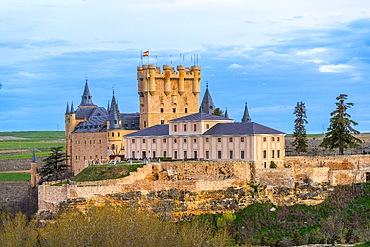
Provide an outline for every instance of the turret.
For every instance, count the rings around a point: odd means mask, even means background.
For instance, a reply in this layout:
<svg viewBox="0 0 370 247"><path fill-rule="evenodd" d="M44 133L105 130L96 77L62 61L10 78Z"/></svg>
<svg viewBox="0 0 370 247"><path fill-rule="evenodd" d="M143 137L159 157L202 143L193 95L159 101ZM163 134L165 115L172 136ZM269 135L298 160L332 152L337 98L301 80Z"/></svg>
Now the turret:
<svg viewBox="0 0 370 247"><path fill-rule="evenodd" d="M224 115L225 118L229 118L228 112L226 107L226 109Z"/></svg>
<svg viewBox="0 0 370 247"><path fill-rule="evenodd" d="M138 66L137 69L137 73L138 89L138 94L142 93L143 91L144 75L143 67L142 66Z"/></svg>
<svg viewBox="0 0 370 247"><path fill-rule="evenodd" d="M118 105L115 98L114 92L113 90L112 102L110 108L109 114L109 118L108 119L110 124L109 125L109 129L118 129L120 128L119 117L119 112Z"/></svg>
<svg viewBox="0 0 370 247"><path fill-rule="evenodd" d="M67 102L66 110L65 114L69 114L70 112L69 103Z"/></svg>
<svg viewBox="0 0 370 247"><path fill-rule="evenodd" d="M245 123L247 122L251 122L251 120L248 109L247 105L247 101L245 104L245 108L242 120L241 121Z"/></svg>
<svg viewBox="0 0 370 247"><path fill-rule="evenodd" d="M192 91L194 95L196 95L200 93L200 66L192 66L191 69L192 73L193 71L194 77L192 85Z"/></svg>
<svg viewBox="0 0 370 247"><path fill-rule="evenodd" d="M215 105L214 104L208 88L208 82L206 85L206 89L200 108L200 112L211 114L213 114L215 107Z"/></svg>
<svg viewBox="0 0 370 247"><path fill-rule="evenodd" d="M167 94L171 93L171 66L169 65L165 65L163 66L164 74L164 91L165 95L169 95Z"/></svg>
<svg viewBox="0 0 370 247"><path fill-rule="evenodd" d="M92 97L89 90L87 78L86 81L83 95L80 97L82 97L80 106L95 106L92 101Z"/></svg>
<svg viewBox="0 0 370 247"><path fill-rule="evenodd" d="M156 66L154 64L150 64L152 65L149 65L149 91L152 95L156 90L156 83L155 79L156 71Z"/></svg>
<svg viewBox="0 0 370 247"><path fill-rule="evenodd" d="M186 86L184 86L185 82L184 84L185 76L185 67L181 65L180 65L178 66L177 67L177 68L179 75L178 87L178 91L180 95L181 96L185 91L184 87Z"/></svg>

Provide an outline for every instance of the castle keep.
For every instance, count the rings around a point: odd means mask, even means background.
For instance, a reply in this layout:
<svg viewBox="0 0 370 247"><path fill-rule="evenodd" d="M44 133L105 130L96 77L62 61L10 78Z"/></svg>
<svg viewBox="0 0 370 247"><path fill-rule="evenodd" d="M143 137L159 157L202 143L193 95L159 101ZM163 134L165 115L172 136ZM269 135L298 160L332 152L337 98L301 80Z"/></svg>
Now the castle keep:
<svg viewBox="0 0 370 247"><path fill-rule="evenodd" d="M98 106L93 103L87 79L80 104L75 111L73 103L67 106L65 115L66 133L66 152L69 157L68 161L75 175L91 164L105 163L111 159L119 158L138 159L164 157L170 157L174 159L237 160L243 160L256 163L258 168L268 168L272 161L281 166L285 155L284 142L284 133L256 123L252 122L246 104L242 121L238 123L228 117L227 110L223 116L217 116L213 115L215 107L207 85L202 103L199 107L201 71L200 66L193 66L189 68L179 65L175 69L169 65L164 65L162 70L154 64L137 66L137 77L140 113L121 113L114 92L111 101L106 109Z"/></svg>

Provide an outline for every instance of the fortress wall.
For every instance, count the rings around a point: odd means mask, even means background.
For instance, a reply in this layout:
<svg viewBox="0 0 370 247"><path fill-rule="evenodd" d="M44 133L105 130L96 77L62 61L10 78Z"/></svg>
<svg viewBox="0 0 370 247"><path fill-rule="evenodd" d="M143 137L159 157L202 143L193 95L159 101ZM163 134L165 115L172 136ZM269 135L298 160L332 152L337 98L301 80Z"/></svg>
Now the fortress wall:
<svg viewBox="0 0 370 247"><path fill-rule="evenodd" d="M255 169L255 182L258 184L270 186L286 187L290 188L294 188L294 169L292 168L275 168L271 169Z"/></svg>
<svg viewBox="0 0 370 247"><path fill-rule="evenodd" d="M295 168L294 171L294 180L298 182L302 182L319 183L327 183L329 180L328 176L329 168L327 167L316 167L310 168L312 167L308 167L306 168Z"/></svg>
<svg viewBox="0 0 370 247"><path fill-rule="evenodd" d="M309 167L328 167L334 170L349 170L366 167L366 166L370 166L370 155L344 155L342 156L317 156L313 157L305 156L289 156L285 157L285 164L289 165L296 168Z"/></svg>
<svg viewBox="0 0 370 247"><path fill-rule="evenodd" d="M330 170L328 173L328 177L332 186L342 185L356 183L366 182L366 172L370 172L370 168L369 170L364 169L366 170Z"/></svg>

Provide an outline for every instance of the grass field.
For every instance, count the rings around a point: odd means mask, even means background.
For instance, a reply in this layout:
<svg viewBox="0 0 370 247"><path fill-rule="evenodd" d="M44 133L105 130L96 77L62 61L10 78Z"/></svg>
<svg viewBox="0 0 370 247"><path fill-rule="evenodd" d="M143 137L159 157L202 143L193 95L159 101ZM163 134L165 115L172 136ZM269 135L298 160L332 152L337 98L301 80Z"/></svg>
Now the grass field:
<svg viewBox="0 0 370 247"><path fill-rule="evenodd" d="M5 140L0 141L0 154L0 160L23 159L30 159L34 150L37 157L43 157L47 156L51 147L65 146L65 140L64 142L65 135L64 131L25 131L23 132L0 132L0 140L2 136L3 137L20 138L19 140Z"/></svg>
<svg viewBox="0 0 370 247"><path fill-rule="evenodd" d="M24 172L16 173L11 172L7 173L0 173L0 181L29 181L30 179L30 173Z"/></svg>

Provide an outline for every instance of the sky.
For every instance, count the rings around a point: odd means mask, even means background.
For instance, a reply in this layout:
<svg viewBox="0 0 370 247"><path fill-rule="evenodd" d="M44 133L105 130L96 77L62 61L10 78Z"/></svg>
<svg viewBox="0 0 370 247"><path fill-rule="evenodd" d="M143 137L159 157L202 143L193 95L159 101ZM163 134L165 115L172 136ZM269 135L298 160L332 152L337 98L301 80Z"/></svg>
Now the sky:
<svg viewBox="0 0 370 247"><path fill-rule="evenodd" d="M370 132L370 1L366 0L203 0L102 0L0 0L0 131L64 130L64 118L67 102L79 105L87 77L94 104L105 107L112 96L113 88L121 112L138 112L139 100L137 93L136 69L141 62L140 55L142 51L149 50L151 63L190 66L196 63L201 66L201 99L204 93L207 81L215 105L223 110L227 109L230 118L241 121L246 101L253 121L290 134L294 131L294 109L298 101L306 104L308 122L306 129L308 133L324 133L329 126L330 114L335 109L336 97L343 93L348 95L348 102L355 103L348 111L354 121L358 122L356 129L362 132ZM199 58L194 61L194 53Z"/></svg>

